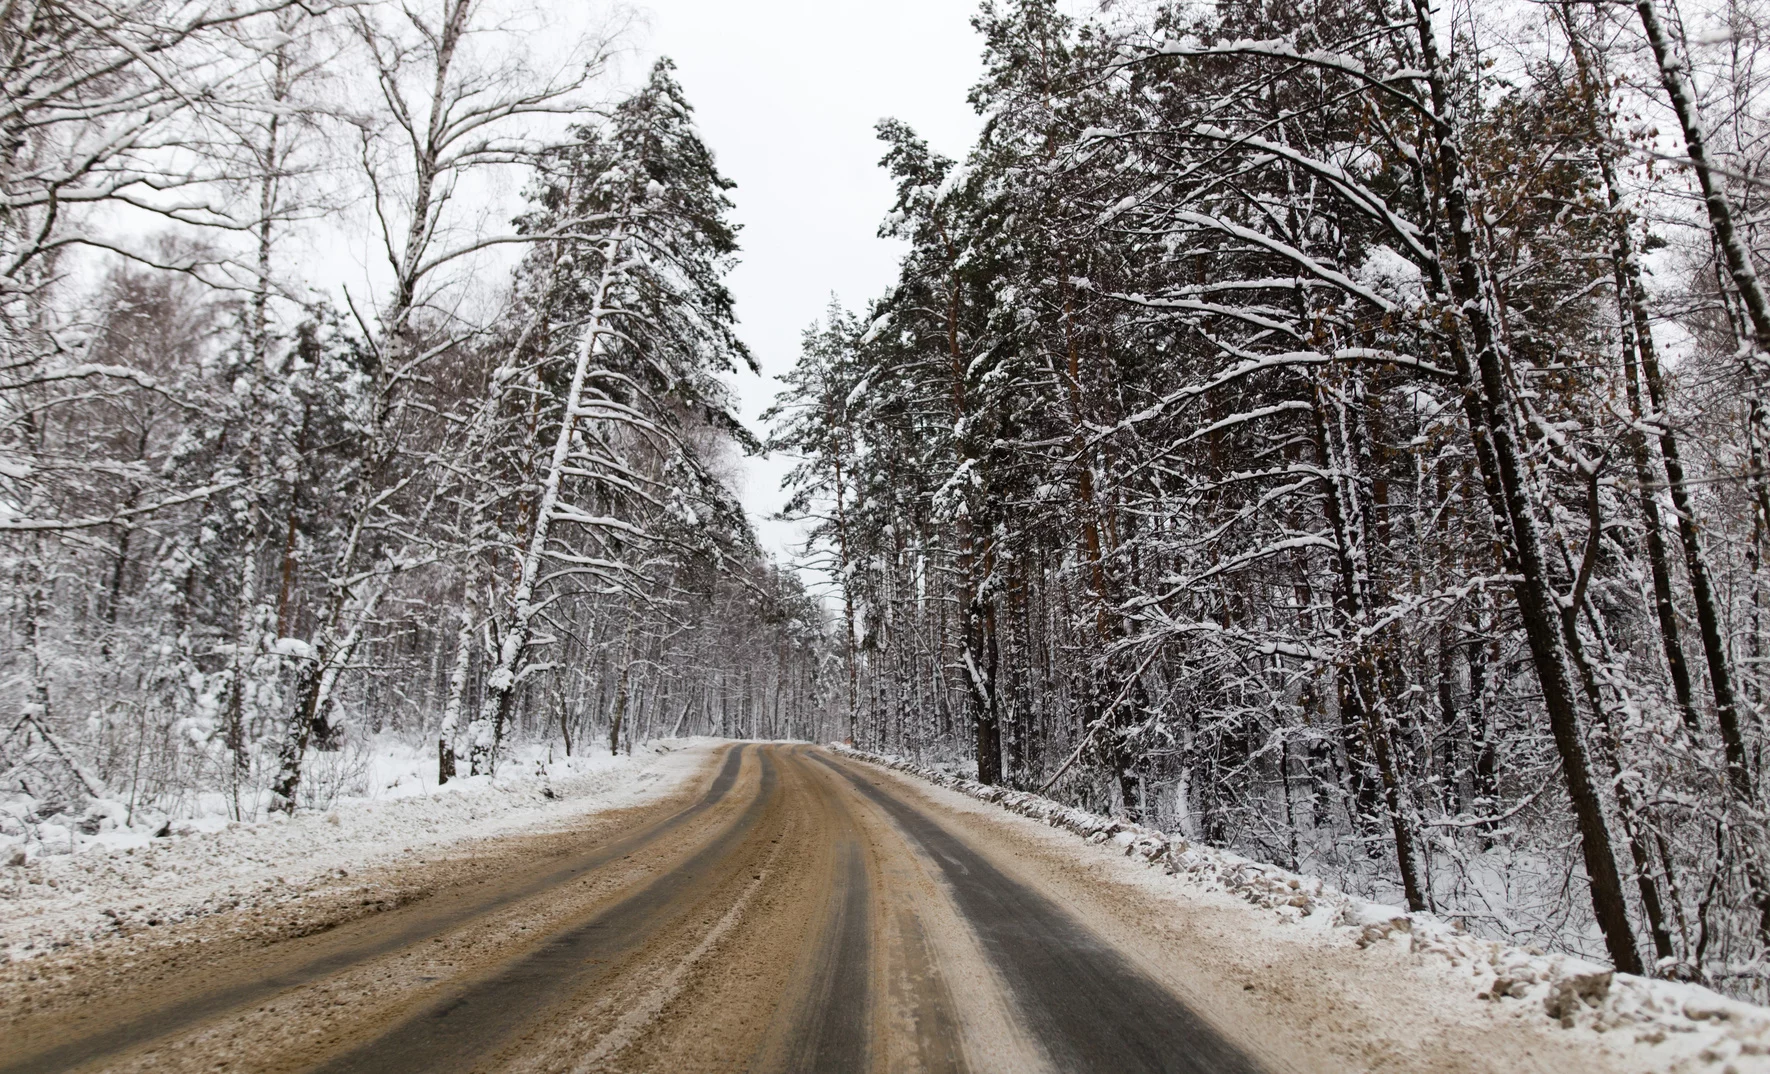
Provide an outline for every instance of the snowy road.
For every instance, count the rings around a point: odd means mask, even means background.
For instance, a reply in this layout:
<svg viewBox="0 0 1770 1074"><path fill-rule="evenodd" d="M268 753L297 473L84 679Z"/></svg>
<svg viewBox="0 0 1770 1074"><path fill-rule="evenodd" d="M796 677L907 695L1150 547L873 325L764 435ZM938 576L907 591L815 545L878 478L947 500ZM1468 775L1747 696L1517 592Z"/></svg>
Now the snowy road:
<svg viewBox="0 0 1770 1074"><path fill-rule="evenodd" d="M95 1070L404 1072L501 1071L1211 1071L1422 1068L1386 1043L1353 1065L1330 1047L1311 1053L1309 1038L1366 1033L1343 1012L1312 1013L1307 994L1286 1000L1292 1026L1247 1006L1256 986L1243 969L1201 976L1162 953L1210 943L1208 923L1184 946L1096 896L1104 876L1060 861L995 821L964 813L899 776L807 747L750 744L726 748L674 798L594 816L573 832L513 837L407 868L410 901L305 936L251 937L221 916L160 959L95 961L87 975L34 1006L9 1003L0 1032L0 1072ZM1446 1051L1431 1069L1576 1069L1537 1047L1478 1055L1453 1034L1433 1033Z"/></svg>
<svg viewBox="0 0 1770 1074"><path fill-rule="evenodd" d="M0 1054L2 1071L194 1069L432 1072L477 1070L929 1070L998 1069L1250 1071L1258 1067L1068 911L1001 871L872 771L802 747L732 747L695 801L672 803L628 835L564 852L550 846L546 868L515 871L238 960L194 965L140 989L12 1025Z"/></svg>

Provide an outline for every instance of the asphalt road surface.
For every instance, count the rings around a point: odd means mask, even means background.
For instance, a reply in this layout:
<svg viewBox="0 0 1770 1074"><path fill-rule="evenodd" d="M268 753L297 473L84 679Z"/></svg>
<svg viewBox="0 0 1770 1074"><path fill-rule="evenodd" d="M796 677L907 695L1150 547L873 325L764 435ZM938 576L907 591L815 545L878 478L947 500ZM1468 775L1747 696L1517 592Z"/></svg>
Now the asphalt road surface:
<svg viewBox="0 0 1770 1074"><path fill-rule="evenodd" d="M893 776L809 747L750 744L727 748L704 778L675 799L602 817L571 833L510 839L460 860L428 863L424 889L403 905L354 917L310 935L251 941L218 933L152 962L95 966L87 979L9 1011L0 1023L0 1074L60 1071L320 1071L332 1074L644 1071L872 1071L1253 1072L1264 1068L1071 907L1017 873L999 848L984 846Z"/></svg>

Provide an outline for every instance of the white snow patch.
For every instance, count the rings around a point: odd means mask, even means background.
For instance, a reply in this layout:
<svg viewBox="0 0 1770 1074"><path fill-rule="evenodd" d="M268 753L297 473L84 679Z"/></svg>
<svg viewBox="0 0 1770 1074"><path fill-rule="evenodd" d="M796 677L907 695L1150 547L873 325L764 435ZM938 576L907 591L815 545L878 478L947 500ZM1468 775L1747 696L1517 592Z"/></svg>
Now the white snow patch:
<svg viewBox="0 0 1770 1074"><path fill-rule="evenodd" d="M1397 303L1404 304L1418 303L1426 298L1423 274L1418 265L1388 246L1378 244L1369 250L1365 259L1352 274L1354 279Z"/></svg>
<svg viewBox="0 0 1770 1074"><path fill-rule="evenodd" d="M885 314L874 320L859 341L862 346L873 343L889 325L891 315Z"/></svg>

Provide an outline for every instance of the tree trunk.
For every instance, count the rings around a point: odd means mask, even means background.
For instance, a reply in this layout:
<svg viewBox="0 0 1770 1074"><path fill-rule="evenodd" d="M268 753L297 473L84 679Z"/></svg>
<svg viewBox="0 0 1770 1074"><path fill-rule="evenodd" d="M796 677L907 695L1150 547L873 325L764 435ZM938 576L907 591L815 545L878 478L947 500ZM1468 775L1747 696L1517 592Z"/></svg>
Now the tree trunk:
<svg viewBox="0 0 1770 1074"><path fill-rule="evenodd" d="M607 300L621 273L621 262L627 238L619 227L602 245L603 268L583 337L577 348L572 375L564 396L561 422L546 472L542 476L532 530L520 564L519 581L510 599L510 618L500 642L497 663L487 676L486 692L473 745L473 769L476 773L493 764L490 754L499 747L510 715L532 636L531 622L536 612L535 594L582 406L582 395L593 361L604 353L609 329L604 323L609 315Z"/></svg>
<svg viewBox="0 0 1770 1074"><path fill-rule="evenodd" d="M1770 301L1753 266L1750 253L1736 227L1734 208L1709 159L1705 129L1680 56L1659 18L1654 0L1636 0L1636 9L1658 67L1661 83L1672 103L1684 135L1690 163L1702 193L1711 229L1751 328L1746 374L1749 381L1761 386L1770 362ZM1719 611L1697 540L1695 525L1679 467L1679 480L1671 483L1687 560L1697 568L1690 571L1692 591L1707 660L1716 717L1724 744L1729 794L1740 809L1755 819L1760 812L1742 731L1730 663L1721 631ZM1748 845L1742 856L1754 902L1759 910L1759 941L1770 945L1770 877L1755 845ZM1760 400L1752 399L1750 437L1755 444L1770 440L1770 418ZM1650 365L1647 347L1641 354L1656 412L1663 416L1657 361ZM1760 498L1764 497L1762 466L1755 461L1750 477ZM1661 436L1670 480L1677 455L1665 453Z"/></svg>
<svg viewBox="0 0 1770 1074"><path fill-rule="evenodd" d="M1506 379L1504 345L1496 327L1497 304L1475 246L1475 221L1467 199L1470 180L1463 162L1456 106L1448 92L1428 0L1414 0L1416 29L1432 105L1439 186L1452 246L1447 276L1461 317L1472 336L1474 354L1460 344L1461 326L1452 323L1451 337L1481 459L1497 487L1505 513L1495 518L1508 528L1515 576L1513 589L1576 818L1594 912L1617 970L1642 973L1603 803L1593 782L1579 718L1577 697L1571 681L1535 506L1531 501L1513 422L1514 402Z"/></svg>

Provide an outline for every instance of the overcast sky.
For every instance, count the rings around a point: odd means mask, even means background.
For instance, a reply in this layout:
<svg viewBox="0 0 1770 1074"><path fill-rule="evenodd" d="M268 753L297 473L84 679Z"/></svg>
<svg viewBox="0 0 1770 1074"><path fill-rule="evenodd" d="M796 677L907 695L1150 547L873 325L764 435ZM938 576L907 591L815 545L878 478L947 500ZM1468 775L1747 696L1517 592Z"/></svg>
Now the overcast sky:
<svg viewBox="0 0 1770 1074"><path fill-rule="evenodd" d="M743 337L762 365L762 378L744 374L735 381L752 428L778 388L773 379L795 361L801 332L822 314L833 291L849 307L861 307L893 280L901 246L874 237L893 196L892 185L876 165L882 152L871 131L876 120L892 115L910 123L941 152L960 157L981 126L965 98L980 73L981 41L968 24L975 5L962 0L655 0L636 36L647 56L670 55L721 169L735 181L736 218L741 222L742 264L731 278ZM749 460L743 493L767 549L782 555L795 537L789 528L766 520L784 500L777 488L786 460Z"/></svg>
<svg viewBox="0 0 1770 1074"><path fill-rule="evenodd" d="M880 118L895 117L908 123L942 153L961 158L982 126L965 97L981 74L981 39L969 25L977 0L634 0L639 14L630 23L619 0L510 0L522 13L511 22L540 51L613 27L629 51L617 62L616 83L639 83L658 54L672 57L705 139L724 173L733 180L742 261L731 278L741 334L763 369L760 377L743 372L733 379L745 421L759 436L766 434L758 418L780 389L774 377L792 368L804 329L820 318L834 293L850 309L861 309L893 281L903 244L875 237L894 196L893 184L877 165L883 151L872 130ZM386 291L386 258L366 199L349 210L314 221L298 238L307 244L296 260L325 267L309 284L370 297ZM770 520L786 499L778 487L790 461L779 459L742 459L742 495L766 550L784 558L797 549L799 528ZM523 182L519 174L475 176L472 196L486 201L479 225L513 215ZM499 248L456 275L493 277L509 271L514 249ZM503 293L468 286L461 294L491 302ZM470 205L456 212L470 228L476 219ZM602 84L596 92L617 95L617 84Z"/></svg>

